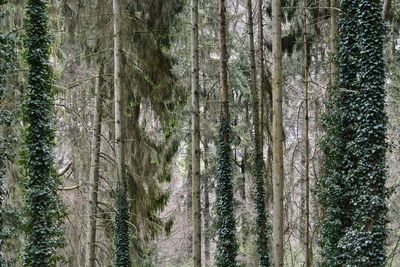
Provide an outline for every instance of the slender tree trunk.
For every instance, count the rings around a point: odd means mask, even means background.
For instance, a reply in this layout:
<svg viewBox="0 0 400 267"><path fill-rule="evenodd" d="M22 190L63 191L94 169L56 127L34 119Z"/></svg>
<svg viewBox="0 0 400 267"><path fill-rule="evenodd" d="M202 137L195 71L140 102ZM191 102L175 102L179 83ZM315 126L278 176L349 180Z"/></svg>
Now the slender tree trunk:
<svg viewBox="0 0 400 267"><path fill-rule="evenodd" d="M227 65L228 61L228 57L226 39L226 30L227 32L226 25L226 11L225 0L220 0L219 3L220 29L219 27L220 35L219 41L220 43L220 71L221 93L221 102L222 114L223 118L229 121L230 120L229 107L229 99L228 76L228 69ZM227 144L229 140L229 136L227 133L224 137L224 140Z"/></svg>
<svg viewBox="0 0 400 267"><path fill-rule="evenodd" d="M115 147L117 171L116 202L117 212L116 210L115 244L116 266L121 267L130 267L131 261L130 255L129 212L129 206L127 198L127 182L124 161L124 136L122 123L123 119L123 107L122 109L123 94L121 86L121 45L120 41L121 29L121 13L119 0L113 0L113 17L114 39L114 93L115 101L114 105L115 117Z"/></svg>
<svg viewBox="0 0 400 267"><path fill-rule="evenodd" d="M247 169L248 154L248 149L247 145L244 145L243 150L243 156L240 165L241 176L240 178L239 193L240 197L243 202L246 202L246 189ZM249 114L248 101L244 101L245 108L245 121L246 125L250 125Z"/></svg>
<svg viewBox="0 0 400 267"><path fill-rule="evenodd" d="M192 101L192 202L193 224L193 267L201 267L201 217L200 184L200 123L199 100L199 51L198 20L198 0L191 0L191 7L192 31L192 75L191 79Z"/></svg>
<svg viewBox="0 0 400 267"><path fill-rule="evenodd" d="M265 109L264 105L266 85L265 76L264 52L264 43L263 38L264 40L263 23L263 0L258 0L258 45L259 53L260 75L260 93L261 91L260 100L260 133L262 153L263 155L264 143L264 115Z"/></svg>
<svg viewBox="0 0 400 267"><path fill-rule="evenodd" d="M250 84L252 96L253 114L254 148L254 156L256 183L255 197L257 217L256 221L257 227L257 249L259 256L259 261L261 266L269 266L269 262L267 226L267 222L265 202L265 186L262 147L262 138L260 132L260 117L258 96L256 79L257 75L256 71L255 48L254 42L253 21L253 13L252 2L251 0L247 0L248 22L249 41L250 53L250 66L251 70L250 77Z"/></svg>
<svg viewBox="0 0 400 267"><path fill-rule="evenodd" d="M92 144L91 157L91 161L89 189L89 221L87 241L86 258L86 267L95 267L96 257L96 224L97 210L98 198L99 176L100 151L101 143L101 131L102 109L102 89L104 81L103 79L104 71L104 64L101 64L99 68L98 78L97 78L95 90L95 109L94 124Z"/></svg>
<svg viewBox="0 0 400 267"><path fill-rule="evenodd" d="M331 58L330 67L331 76L330 77L330 85L333 86L335 82L336 78L337 70L336 62L335 58L337 54L337 49L338 27L338 21L337 23L338 15L338 0L330 0L331 6L330 12L331 16L330 39Z"/></svg>
<svg viewBox="0 0 400 267"><path fill-rule="evenodd" d="M283 267L284 263L284 249L283 245L284 235L284 222L283 218L284 206L284 182L283 159L283 132L282 109L283 82L282 71L282 45L281 41L282 33L282 27L281 23L282 19L281 0L272 0L272 51L273 73L273 123L272 127L273 147L273 189L274 193L273 210L273 241L274 261L275 267Z"/></svg>
<svg viewBox="0 0 400 267"><path fill-rule="evenodd" d="M304 234L305 232L305 267L312 267L312 262L310 232L310 208L309 201L310 203L309 188L309 106L309 86L308 82L309 68L309 52L307 36L307 28L308 24L307 15L308 8L307 7L307 0L304 0L303 37L304 66L304 75L303 79L304 85L304 96L305 98L304 103L305 107L304 114L304 172L304 181L305 185L304 190L305 199L304 197L305 204L304 212L305 220L304 225L305 229Z"/></svg>
<svg viewBox="0 0 400 267"><path fill-rule="evenodd" d="M246 185L247 177L249 177L247 173L248 172L247 168L249 156L248 147L245 143L243 149L243 156L240 165L240 170L241 172L239 184L239 193L241 200L244 204L247 202L247 198L246 193L247 195ZM249 227L248 219L248 215L244 211L240 218L241 230L241 240L242 246L245 246L247 241L250 228ZM245 125L251 125L250 123L249 108L249 104L247 100L242 101L244 105L245 121L244 119Z"/></svg>
<svg viewBox="0 0 400 267"><path fill-rule="evenodd" d="M209 188L209 179L208 174L204 174L204 209L203 213L204 221L204 250L205 262L205 266L209 266L210 262L210 232L210 223L211 219L210 212ZM209 147L208 142L209 142L208 138L205 138L204 149L204 166L205 170L209 170L209 164L208 157Z"/></svg>
<svg viewBox="0 0 400 267"><path fill-rule="evenodd" d="M392 0L384 0L383 9L383 15L385 20L388 20L390 18L391 14L391 10Z"/></svg>
<svg viewBox="0 0 400 267"><path fill-rule="evenodd" d="M226 33L227 29L226 22L226 11L225 0L219 0L219 16L220 20L219 27L220 37L219 35L220 49L220 72L221 94L221 110L222 112L220 120L219 147L218 151L219 161L217 181L217 206L216 208L217 214L218 241L217 246L216 267L233 267L237 266L236 256L238 248L236 238L236 225L234 213L233 196L232 168L231 163L231 152L230 138L231 128L230 124L229 103L228 72L227 68L228 58L226 39Z"/></svg>
<svg viewBox="0 0 400 267"><path fill-rule="evenodd" d="M13 137L11 133L12 123L13 118L5 118L3 115L11 111L6 104L8 100L6 94L6 79L8 71L13 68L9 68L13 66L12 61L8 54L12 48L9 44L10 38L3 32L4 28L0 27L0 62L1 60L0 69L0 108L1 106L0 115L1 118L0 123L0 266L6 266L6 259L4 251L4 246L7 239L7 232L5 220L5 205L7 196L5 187L6 177L6 164L9 159L10 161L11 155L10 138ZM4 19L5 15L2 10L6 8L7 1L0 1L0 20Z"/></svg>
<svg viewBox="0 0 400 267"><path fill-rule="evenodd" d="M209 266L211 257L210 252L210 225L211 219L210 210L209 187L209 162L208 158L209 154L209 145L210 139L203 130L204 142L204 151L203 155L204 161L204 167L205 173L203 174L204 206L203 214L204 222L204 246L205 266ZM204 102L204 121L208 121L207 115L208 110L207 95ZM203 89L206 93L206 77L205 72L203 67L202 77L203 83ZM204 57L203 60L204 63Z"/></svg>

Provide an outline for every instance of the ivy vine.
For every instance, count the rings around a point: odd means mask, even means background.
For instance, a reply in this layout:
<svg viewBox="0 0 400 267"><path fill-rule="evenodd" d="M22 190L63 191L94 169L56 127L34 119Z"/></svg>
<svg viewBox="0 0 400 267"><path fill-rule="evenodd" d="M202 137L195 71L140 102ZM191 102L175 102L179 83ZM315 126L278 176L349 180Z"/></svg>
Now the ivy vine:
<svg viewBox="0 0 400 267"><path fill-rule="evenodd" d="M41 267L54 266L59 259L55 250L63 244L63 234L61 226L64 213L64 208L57 194L57 187L60 182L55 171L53 162L54 158L53 152L54 142L54 92L52 88L52 74L49 59L49 50L52 39L49 32L48 1L38 1L30 0L27 7L26 24L26 33L27 37L25 41L26 57L29 67L29 73L27 90L23 108L23 120L26 125L24 141L25 146L23 163L26 174L25 188L26 200L26 224L25 229L27 237L24 258L24 266L35 267Z"/></svg>
<svg viewBox="0 0 400 267"><path fill-rule="evenodd" d="M325 174L318 182L317 194L324 210L324 217L321 224L321 266L385 266L385 246L387 215L386 199L388 194L385 187L386 177L385 154L387 147L385 136L386 132L385 95L384 85L385 79L383 46L384 28L381 1L353 0L342 0L340 4L339 25L338 79L332 93L323 121L326 133L322 146L325 156Z"/></svg>
<svg viewBox="0 0 400 267"><path fill-rule="evenodd" d="M238 249L238 245L236 239L236 225L234 213L234 206L232 174L231 159L231 151L230 140L231 128L229 120L221 115L220 118L219 137L218 158L217 180L216 193L217 196L216 209L217 214L216 223L218 235L217 250L215 262L216 266L221 267L236 267L237 265L236 258Z"/></svg>

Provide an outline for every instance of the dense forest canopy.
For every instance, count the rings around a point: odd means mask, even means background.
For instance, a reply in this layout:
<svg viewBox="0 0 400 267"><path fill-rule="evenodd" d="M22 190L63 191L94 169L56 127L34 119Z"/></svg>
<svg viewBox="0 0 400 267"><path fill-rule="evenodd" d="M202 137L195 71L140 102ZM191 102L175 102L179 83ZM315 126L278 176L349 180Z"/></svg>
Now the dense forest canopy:
<svg viewBox="0 0 400 267"><path fill-rule="evenodd" d="M102 266L225 267L252 266L391 267L400 266L400 133L400 2L389 0L215 0L85 0L0 0L0 267Z"/></svg>

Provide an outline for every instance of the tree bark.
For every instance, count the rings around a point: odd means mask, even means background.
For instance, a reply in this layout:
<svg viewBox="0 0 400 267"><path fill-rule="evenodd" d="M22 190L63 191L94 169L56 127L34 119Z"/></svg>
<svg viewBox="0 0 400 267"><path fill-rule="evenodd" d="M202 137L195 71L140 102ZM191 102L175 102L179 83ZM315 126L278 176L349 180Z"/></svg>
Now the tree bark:
<svg viewBox="0 0 400 267"><path fill-rule="evenodd" d="M392 1L390 0L384 0L383 9L383 15L385 20L388 20L391 16L391 9Z"/></svg>
<svg viewBox="0 0 400 267"><path fill-rule="evenodd" d="M307 0L304 0L303 31L303 40L304 74L303 78L304 86L304 96L305 98L304 103L305 107L304 114L304 172L305 175L304 180L305 185L304 190L305 199L304 197L305 204L304 213L305 218L304 225L305 240L304 238L305 254L305 267L311 267L312 265L311 243L310 240L310 208L309 201L310 203L309 174L309 106L309 85L308 81L309 69L310 62L309 61L309 52L307 36L307 10L308 12L307 4Z"/></svg>
<svg viewBox="0 0 400 267"><path fill-rule="evenodd" d="M284 204L284 182L283 159L283 133L282 110L282 100L283 90L282 63L282 45L281 41L282 33L282 19L281 0L272 0L272 51L273 73L273 81L272 85L273 95L273 123L272 127L273 147L273 199L273 243L274 261L275 267L283 267L284 263L284 249L283 245L284 235L283 226L284 222L283 218Z"/></svg>
<svg viewBox="0 0 400 267"><path fill-rule="evenodd" d="M113 0L113 8L114 50L114 87L115 137L115 148L117 171L116 199L117 205L115 235L116 233L115 242L116 266L121 267L129 267L131 259L130 254L129 213L129 206L127 196L127 182L125 170L124 136L122 123L123 119L123 110L122 106L123 96L123 92L121 86L121 42L120 38L121 32L121 17L120 0Z"/></svg>
<svg viewBox="0 0 400 267"><path fill-rule="evenodd" d="M121 77L121 66L120 60L121 56L120 35L120 7L119 0L113 0L113 4L114 44L114 92L115 123L115 148L117 168L117 176L120 183L123 179L124 161L124 150L123 139L122 114L123 111L122 106L122 102ZM122 185L121 190L126 190Z"/></svg>
<svg viewBox="0 0 400 267"><path fill-rule="evenodd" d="M330 78L330 82L331 88L334 84L336 79L337 69L336 62L335 58L337 54L337 48L338 28L338 24L337 20L338 16L338 0L332 0L330 1L331 5L330 12L331 15L330 20L331 18L330 25L331 23L330 32L330 46L331 52L330 71L331 73Z"/></svg>
<svg viewBox="0 0 400 267"><path fill-rule="evenodd" d="M216 267L234 267L238 265L236 259L238 247L236 239L236 223L234 213L234 201L233 182L231 160L232 154L230 141L231 127L230 123L229 104L228 72L227 69L228 57L226 41L226 33L227 29L225 0L219 0L219 30L220 34L219 38L220 50L220 74L221 96L221 107L222 115L220 119L218 158L217 194L216 209L217 216L218 238L216 258Z"/></svg>
<svg viewBox="0 0 400 267"><path fill-rule="evenodd" d="M222 115L225 120L230 120L229 107L229 102L228 91L229 93L228 84L228 74L227 69L228 57L226 41L226 13L225 0L220 0L219 12L220 20L220 26L219 30L220 34L220 63L220 71L221 93L221 99ZM226 143L228 143L229 135L224 137Z"/></svg>
<svg viewBox="0 0 400 267"><path fill-rule="evenodd" d="M250 85L252 97L253 120L254 142L254 152L253 160L254 158L256 184L255 193L255 197L257 217L256 221L257 229L257 250L259 254L259 261L261 266L269 266L267 223L265 200L265 191L264 168L262 149L262 138L260 132L260 117L257 87L257 77L254 40L253 21L253 13L252 2L251 0L247 0L248 25L250 56Z"/></svg>
<svg viewBox="0 0 400 267"><path fill-rule="evenodd" d="M26 51L26 59L29 69L27 87L25 91L25 98L23 112L23 123L25 127L24 138L24 174L27 179L23 183L25 187L25 217L25 242L23 266L34 267L48 267L56 265L58 256L57 250L60 246L60 239L63 235L62 222L65 213L62 202L57 193L59 181L54 168L54 105L54 91L52 87L53 80L50 59L50 48L52 43L49 32L50 28L48 4L49 0L35 1L27 1L25 25L26 37L24 43ZM0 64L4 64L3 59Z"/></svg>
<svg viewBox="0 0 400 267"><path fill-rule="evenodd" d="M211 220L210 209L209 188L209 179L208 174L204 174L204 209L203 213L204 221L204 250L205 262L205 266L209 266L210 262L211 255L210 252L210 224ZM208 142L209 142L208 138L205 138L204 147L204 169L207 171L209 168L209 164L208 157L209 147Z"/></svg>
<svg viewBox="0 0 400 267"><path fill-rule="evenodd" d="M192 202L193 224L193 267L201 267L201 213L200 190L200 123L199 100L199 52L198 19L198 0L192 0L191 3L192 37L192 63L191 61L192 69L191 85L192 95Z"/></svg>
<svg viewBox="0 0 400 267"><path fill-rule="evenodd" d="M204 207L203 211L204 227L204 246L205 266L209 266L211 257L210 250L210 224L211 220L210 209L209 186L209 168L210 168L208 159L209 153L209 145L210 139L204 130L203 132L204 142L204 151L203 155L204 167L205 172L203 175L203 181ZM204 121L208 121L208 102L207 100L208 98L205 92L204 105ZM203 91L206 92L206 78L204 66L203 66L202 77L203 87ZM204 55L203 57L203 63L204 65Z"/></svg>
<svg viewBox="0 0 400 267"><path fill-rule="evenodd" d="M96 226L97 208L98 198L99 176L100 151L101 143L101 131L102 109L102 89L104 81L103 79L104 71L104 64L101 64L99 68L98 78L97 78L95 90L95 110L93 136L92 141L91 160L89 190L89 221L87 241L86 258L86 267L95 267L96 257Z"/></svg>
<svg viewBox="0 0 400 267"><path fill-rule="evenodd" d="M263 18L263 0L258 0L258 47L259 53L260 75L260 93L261 91L260 100L260 134L262 153L263 155L264 143L264 111L266 110L264 106L265 94L266 87L265 75L264 52L264 45Z"/></svg>

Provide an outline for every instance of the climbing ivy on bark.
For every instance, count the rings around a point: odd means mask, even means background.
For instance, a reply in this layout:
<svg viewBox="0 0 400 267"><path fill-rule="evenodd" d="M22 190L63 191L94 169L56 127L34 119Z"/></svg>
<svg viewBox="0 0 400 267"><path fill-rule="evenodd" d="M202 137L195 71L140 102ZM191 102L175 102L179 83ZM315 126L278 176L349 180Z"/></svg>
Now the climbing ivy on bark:
<svg viewBox="0 0 400 267"><path fill-rule="evenodd" d="M215 262L218 267L237 267L236 259L238 246L236 239L236 231L233 200L233 185L232 178L231 155L231 150L229 137L231 133L231 127L228 119L221 115L220 121L219 136L218 158L217 181L216 194L217 196L216 211L218 215L216 223L218 234L217 252Z"/></svg>
<svg viewBox="0 0 400 267"><path fill-rule="evenodd" d="M385 186L386 179L385 154L387 146L385 138L386 128L386 116L384 108L385 95L384 84L385 79L383 45L384 30L381 5L380 1L355 0L342 0L340 4L339 26L338 79L332 93L324 119L326 135L321 147L325 154L325 174L318 182L318 197L324 209L324 217L321 224L321 266L384 266L387 211L386 203L387 193Z"/></svg>
<svg viewBox="0 0 400 267"><path fill-rule="evenodd" d="M52 39L49 32L48 1L40 1L30 0L27 7L26 22L26 38L25 42L26 52L26 57L29 67L28 84L23 109L23 119L26 126L24 141L25 148L24 153L24 167L26 174L25 186L26 200L26 243L23 264L30 267L39 267L54 266L58 259L56 251L62 244L62 231L61 226L64 210L57 193L57 188L59 180L55 171L53 162L54 158L53 152L54 142L54 92L52 88L52 75L49 60L49 50Z"/></svg>
<svg viewBox="0 0 400 267"><path fill-rule="evenodd" d="M7 221L7 214L9 211L5 205L6 197L6 190L4 187L5 183L6 163L12 157L11 146L13 142L13 137L10 133L9 129L10 129L13 118L12 114L6 103L8 100L7 91L8 93L6 81L8 72L12 68L13 52L13 42L11 37L0 29L0 107L1 105L0 114L0 266L6 266L6 260L3 254L4 244L10 234L10 228L6 221ZM5 9L6 1L0 1L0 23L6 15Z"/></svg>
<svg viewBox="0 0 400 267"><path fill-rule="evenodd" d="M122 190L118 188L116 194L116 206L117 211L115 221L115 256L116 254L115 266L120 267L124 267L131 266L130 253L130 241L129 226L130 216L128 199L126 191ZM124 178L123 182L126 185L118 185L118 187L123 186L127 188L126 180Z"/></svg>

